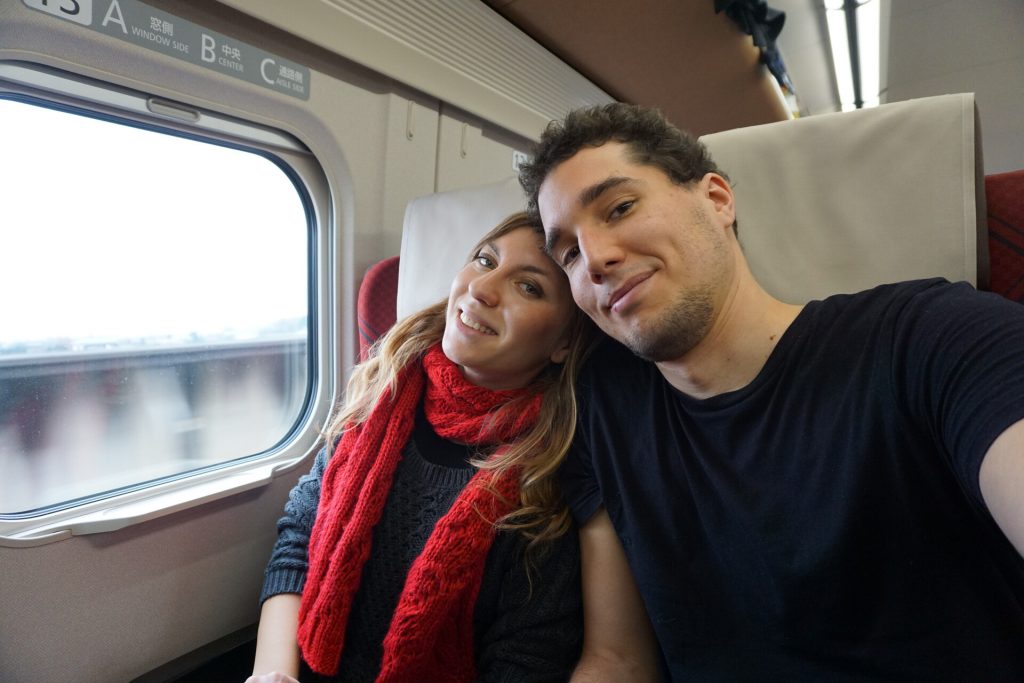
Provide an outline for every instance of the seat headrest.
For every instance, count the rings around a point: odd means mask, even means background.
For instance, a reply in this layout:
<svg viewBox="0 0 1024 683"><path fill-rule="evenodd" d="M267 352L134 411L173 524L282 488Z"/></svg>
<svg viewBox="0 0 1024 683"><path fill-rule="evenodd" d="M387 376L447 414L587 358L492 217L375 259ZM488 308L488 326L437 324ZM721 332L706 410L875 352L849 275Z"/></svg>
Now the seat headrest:
<svg viewBox="0 0 1024 683"><path fill-rule="evenodd" d="M986 285L988 257L980 145L973 94L959 94L911 100L858 111L824 115L716 133L702 137L717 164L730 176L736 200L740 241L756 279L774 296L794 304L836 293L857 291L888 282L936 276Z"/></svg>
<svg viewBox="0 0 1024 683"><path fill-rule="evenodd" d="M786 302L801 303L835 293L857 291L888 282L935 276L987 285L987 239L980 145L973 94L962 94L918 99L852 112L824 115L721 132L702 137L716 162L731 178L736 200L740 241L756 278L769 292ZM515 177L496 184L420 197L407 207L401 251L397 309L399 319L444 297L476 240L510 214L525 207L525 199Z"/></svg>
<svg viewBox="0 0 1024 683"><path fill-rule="evenodd" d="M401 319L447 296L453 278L466 262L471 248L481 237L514 212L525 210L526 199L516 178L510 177L502 181L473 188L439 193L417 198L409 203L405 215L400 257L396 316Z"/></svg>

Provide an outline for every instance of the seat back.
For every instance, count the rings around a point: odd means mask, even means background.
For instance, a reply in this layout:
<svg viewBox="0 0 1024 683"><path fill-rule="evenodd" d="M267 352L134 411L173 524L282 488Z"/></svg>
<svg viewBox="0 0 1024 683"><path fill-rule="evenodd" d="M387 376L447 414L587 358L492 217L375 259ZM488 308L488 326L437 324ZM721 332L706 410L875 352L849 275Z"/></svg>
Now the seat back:
<svg viewBox="0 0 1024 683"><path fill-rule="evenodd" d="M834 293L859 291L882 283L936 276L983 286L987 284L988 257L979 133L973 94L963 94L924 98L856 111L818 116L722 132L702 137L717 163L730 175L736 198L740 240L755 277L774 297L799 304Z"/></svg>
<svg viewBox="0 0 1024 683"><path fill-rule="evenodd" d="M1024 170L986 176L985 181L991 271L990 290L1012 300L1024 303Z"/></svg>
<svg viewBox="0 0 1024 683"><path fill-rule="evenodd" d="M370 346L391 328L396 319L396 302L399 267L399 256L393 256L380 261L368 268L360 284L357 302L357 322L359 333L359 362L367 359Z"/></svg>

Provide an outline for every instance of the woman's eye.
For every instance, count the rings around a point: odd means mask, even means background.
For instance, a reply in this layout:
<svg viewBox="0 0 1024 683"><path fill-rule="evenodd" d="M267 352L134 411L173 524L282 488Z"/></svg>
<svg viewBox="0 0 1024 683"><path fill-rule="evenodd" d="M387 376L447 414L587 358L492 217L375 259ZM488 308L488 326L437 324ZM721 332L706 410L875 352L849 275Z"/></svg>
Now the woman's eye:
<svg viewBox="0 0 1024 683"><path fill-rule="evenodd" d="M519 283L520 289L526 294L532 297L538 297L542 295L542 291L539 287L532 283L523 281Z"/></svg>
<svg viewBox="0 0 1024 683"><path fill-rule="evenodd" d="M479 265L485 268L494 268L494 262L492 258L488 255L484 254L478 254L475 259L478 264Z"/></svg>
<svg viewBox="0 0 1024 683"><path fill-rule="evenodd" d="M625 201L615 206L612 210L610 216L612 218L616 218L620 217L626 213L631 209L634 204L632 200L628 201Z"/></svg>

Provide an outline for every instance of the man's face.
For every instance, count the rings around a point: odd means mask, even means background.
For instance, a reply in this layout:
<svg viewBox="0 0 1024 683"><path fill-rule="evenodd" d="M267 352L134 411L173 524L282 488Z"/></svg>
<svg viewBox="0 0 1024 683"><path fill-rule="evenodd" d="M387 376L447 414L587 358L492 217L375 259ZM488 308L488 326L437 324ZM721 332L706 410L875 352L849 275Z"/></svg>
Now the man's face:
<svg viewBox="0 0 1024 683"><path fill-rule="evenodd" d="M689 186L676 185L657 167L633 163L628 157L628 149L623 143L609 142L599 147L585 148L551 170L539 189L538 204L551 256L567 272L575 301L603 331L631 348L637 355L655 361L678 360L701 341L708 332L735 273L732 250L736 245L730 228L734 218L731 190L721 177L711 173Z"/></svg>

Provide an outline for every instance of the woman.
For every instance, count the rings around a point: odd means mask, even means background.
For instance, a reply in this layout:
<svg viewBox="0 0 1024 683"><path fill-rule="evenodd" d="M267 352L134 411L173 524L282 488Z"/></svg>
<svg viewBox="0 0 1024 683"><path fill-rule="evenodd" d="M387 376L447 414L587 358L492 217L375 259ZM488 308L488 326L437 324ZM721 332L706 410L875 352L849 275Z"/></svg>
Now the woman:
<svg viewBox="0 0 1024 683"><path fill-rule="evenodd" d="M571 440L575 419L573 380L590 338L590 323L574 306L565 276L543 252L543 231L524 214L514 214L483 238L454 280L448 299L399 322L378 344L371 359L356 368L347 388L346 400L327 430L327 442L339 444L328 462L326 448L292 492L267 571L253 677L248 681L294 681L301 668L305 681L311 671L339 681L539 681L567 679L578 655L581 637L578 544L552 478Z"/></svg>

